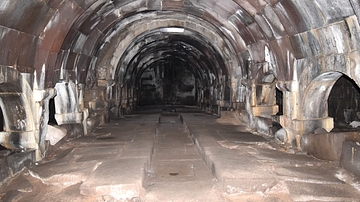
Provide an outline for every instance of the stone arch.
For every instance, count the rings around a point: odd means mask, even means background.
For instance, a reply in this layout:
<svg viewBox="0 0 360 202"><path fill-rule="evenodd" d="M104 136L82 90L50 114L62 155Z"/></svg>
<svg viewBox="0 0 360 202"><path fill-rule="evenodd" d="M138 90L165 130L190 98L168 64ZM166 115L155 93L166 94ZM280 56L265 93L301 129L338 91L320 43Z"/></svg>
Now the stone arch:
<svg viewBox="0 0 360 202"><path fill-rule="evenodd" d="M311 81L309 85L307 86L303 97L301 102L302 110L299 118L304 119L322 119L328 117L328 107L327 100L333 86L336 82L343 74L342 72L326 72L321 74Z"/></svg>
<svg viewBox="0 0 360 202"><path fill-rule="evenodd" d="M98 54L106 55L111 54L111 58L109 61L108 57L103 57L105 60L98 60L96 66L100 67L99 71L105 72L107 74L97 73L103 75L100 79L113 79L118 76L117 72L126 72L118 69L124 67L121 63L127 58L122 58L128 47L130 47L135 38L147 33L150 30L155 30L164 27L180 27L197 32L208 39L208 41L216 41L213 46L224 60L229 72L236 72L235 68L240 66L238 56L232 55L237 51L220 35L214 30L215 28L210 29L204 25L204 22L198 19L189 16L185 17L178 13L173 14L178 18L162 19L160 15L156 17L160 20L144 21L139 21L139 17L136 15L126 20L127 25L122 25L122 27L116 28L119 30L126 29L126 27L134 27L131 29L136 29L135 36L130 34L124 35L124 33L120 32L116 40L118 41L117 46L112 49L104 47L102 52ZM152 15L151 13L147 13L146 15ZM145 19L145 14L141 14ZM106 70L102 70L102 68L106 68Z"/></svg>

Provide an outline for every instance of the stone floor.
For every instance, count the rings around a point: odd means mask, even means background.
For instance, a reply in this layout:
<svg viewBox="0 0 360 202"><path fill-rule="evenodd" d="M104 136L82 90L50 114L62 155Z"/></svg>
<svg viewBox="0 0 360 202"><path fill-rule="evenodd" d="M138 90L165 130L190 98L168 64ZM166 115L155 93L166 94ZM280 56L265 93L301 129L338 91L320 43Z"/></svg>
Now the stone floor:
<svg viewBox="0 0 360 202"><path fill-rule="evenodd" d="M149 201L252 201L360 201L360 186L349 173L337 167L338 163L319 160L296 152L283 151L264 138L253 134L231 114L220 118L204 113L191 110L179 109L166 111L156 110L139 112L100 126L90 135L67 142L41 162L27 169L7 184L1 187L0 192L1 201L35 201L40 202L57 201Z"/></svg>

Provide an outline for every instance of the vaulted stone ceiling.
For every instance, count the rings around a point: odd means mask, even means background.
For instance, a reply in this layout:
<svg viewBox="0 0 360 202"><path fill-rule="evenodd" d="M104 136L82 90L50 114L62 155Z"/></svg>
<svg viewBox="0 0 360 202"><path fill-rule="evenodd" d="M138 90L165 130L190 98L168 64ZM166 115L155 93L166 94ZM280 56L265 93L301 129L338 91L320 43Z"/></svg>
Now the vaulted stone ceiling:
<svg viewBox="0 0 360 202"><path fill-rule="evenodd" d="M274 98L275 87L284 92L284 115L278 119L282 126L286 129L290 143L296 140L298 144L301 134L322 127L328 130L332 129L332 119L328 117L326 100L335 81L344 74L360 84L359 50L360 45L358 14L360 10L359 2L355 0L339 0L335 1L321 0L183 0L28 0L24 1L2 0L0 4L0 50L1 82L0 86L2 107L7 128L15 128L19 131L34 131L34 137L28 138L28 133L24 141L41 143L46 135L48 107L48 100L56 95L56 117L59 124L82 124L84 134L100 122L108 117L109 111L115 114L122 113L119 108L129 111L136 105L136 81L146 68L159 61L176 60L188 62L189 68L202 85L202 90L211 92L209 96L198 100L198 105L243 110L248 113L250 126L266 133L268 126L264 127L265 120L276 114L277 108ZM9 113L5 108L21 105L32 106L10 122ZM24 147L25 143L20 143L9 147ZM21 94L15 98L8 94L14 92ZM9 138L1 142L12 142ZM95 119L100 114L103 119ZM27 123L17 123L18 119Z"/></svg>

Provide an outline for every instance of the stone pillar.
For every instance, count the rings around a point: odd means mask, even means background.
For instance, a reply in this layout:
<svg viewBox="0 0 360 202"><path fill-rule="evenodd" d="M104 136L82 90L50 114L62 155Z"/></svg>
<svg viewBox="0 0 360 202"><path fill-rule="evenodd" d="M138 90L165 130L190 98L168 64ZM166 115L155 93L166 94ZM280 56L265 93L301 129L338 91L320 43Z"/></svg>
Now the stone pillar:
<svg viewBox="0 0 360 202"><path fill-rule="evenodd" d="M48 129L49 113L49 100L54 97L56 93L55 89L37 90L35 89L33 92L34 96L34 100L35 104L34 106L35 128L35 133L37 133L39 138L38 142L39 148L41 155L41 157L45 157L46 147L45 141Z"/></svg>
<svg viewBox="0 0 360 202"><path fill-rule="evenodd" d="M247 93L245 109L249 115L249 124L251 128L256 130L261 133L267 134L269 133L269 129L272 125L272 116L277 114L278 110L278 106L276 105L275 92L276 88L275 83L260 83L259 85L255 79L248 80L243 80L243 84L248 88Z"/></svg>

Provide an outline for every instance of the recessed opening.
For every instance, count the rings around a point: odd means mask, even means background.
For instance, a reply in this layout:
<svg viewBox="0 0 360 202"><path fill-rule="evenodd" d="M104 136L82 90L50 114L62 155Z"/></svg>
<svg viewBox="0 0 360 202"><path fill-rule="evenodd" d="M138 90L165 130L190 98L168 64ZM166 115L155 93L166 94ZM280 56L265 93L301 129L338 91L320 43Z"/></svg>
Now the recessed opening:
<svg viewBox="0 0 360 202"><path fill-rule="evenodd" d="M360 89L356 83L350 78L344 75L344 76L340 77L334 85L328 99L328 107L329 105L328 114L329 116L334 118L334 124L335 128L339 128L350 127L349 124L353 121L360 121Z"/></svg>
<svg viewBox="0 0 360 202"><path fill-rule="evenodd" d="M0 110L0 132L3 132L4 130L4 118L3 113L1 107ZM6 150L6 148L1 145L0 146L0 150Z"/></svg>
<svg viewBox="0 0 360 202"><path fill-rule="evenodd" d="M184 63L170 60L170 61L159 62L155 63L146 69L142 74L140 78L139 85L139 106L160 105L177 105L196 106L196 96L195 77L192 72L188 69Z"/></svg>
<svg viewBox="0 0 360 202"><path fill-rule="evenodd" d="M49 119L48 124L51 125L58 125L58 124L55 118L55 102L54 98L53 98L49 100Z"/></svg>
<svg viewBox="0 0 360 202"><path fill-rule="evenodd" d="M5 123L4 122L4 117L1 107L0 109L0 132L3 132L4 130Z"/></svg>
<svg viewBox="0 0 360 202"><path fill-rule="evenodd" d="M276 103L278 106L278 108L279 110L277 114L278 116L283 115L283 92L280 90L276 88Z"/></svg>

